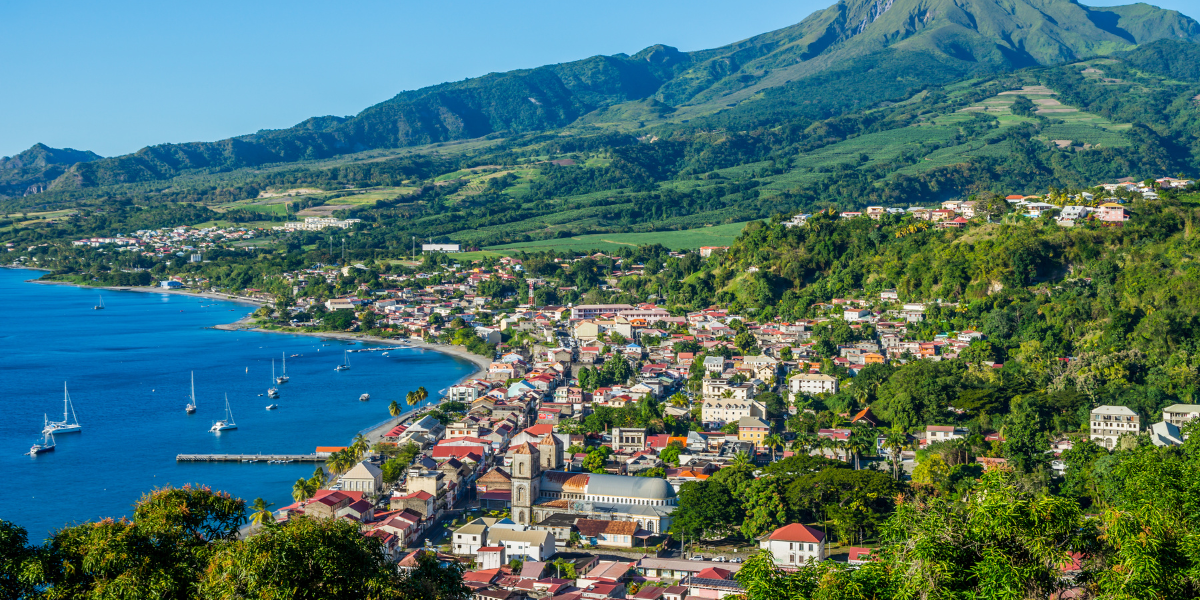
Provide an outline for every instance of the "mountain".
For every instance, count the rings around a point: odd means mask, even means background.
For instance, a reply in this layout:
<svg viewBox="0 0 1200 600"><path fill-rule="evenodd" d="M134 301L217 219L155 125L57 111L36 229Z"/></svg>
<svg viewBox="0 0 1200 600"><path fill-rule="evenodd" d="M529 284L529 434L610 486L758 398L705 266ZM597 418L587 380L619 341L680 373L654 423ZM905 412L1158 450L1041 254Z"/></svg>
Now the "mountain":
<svg viewBox="0 0 1200 600"><path fill-rule="evenodd" d="M405 92L350 117L315 117L288 129L266 131L225 140L147 147L131 155L79 163L57 177L51 188L64 190L133 182L165 180L190 170L224 171L249 166L327 158L370 149L407 147L446 141L544 131L575 125L631 128L670 123L732 123L746 127L771 124L782 118L815 120L909 96L916 92L975 74L994 73L1106 54L1162 39L1200 41L1200 24L1182 14L1143 4L1102 8L1086 7L1073 0L843 0L795 25L715 49L687 53L658 44L633 55L598 56L573 62L502 73Z"/></svg>
<svg viewBox="0 0 1200 600"><path fill-rule="evenodd" d="M13 157L0 157L0 196L36 193L44 190L47 182L51 181L63 174L67 168L78 163L84 163L99 160L104 158L94 152L77 150L69 148L57 149L39 143Z"/></svg>

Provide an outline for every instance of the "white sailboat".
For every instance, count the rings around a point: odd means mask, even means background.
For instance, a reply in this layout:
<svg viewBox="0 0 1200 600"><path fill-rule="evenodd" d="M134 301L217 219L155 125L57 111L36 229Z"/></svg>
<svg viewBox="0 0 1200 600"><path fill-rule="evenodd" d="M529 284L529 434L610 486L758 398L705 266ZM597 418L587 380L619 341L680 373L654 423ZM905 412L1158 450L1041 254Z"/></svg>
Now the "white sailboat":
<svg viewBox="0 0 1200 600"><path fill-rule="evenodd" d="M94 306L94 310L102 310L106 307L104 307L102 295L100 295L99 298L99 304Z"/></svg>
<svg viewBox="0 0 1200 600"><path fill-rule="evenodd" d="M77 419L67 389L67 385L64 381L64 419L60 422L49 422L46 420L43 432L45 434L60 433L58 434L81 432L82 428Z"/></svg>
<svg viewBox="0 0 1200 600"><path fill-rule="evenodd" d="M272 385L267 391L267 396L273 399L279 397L278 389ZM274 363L272 358L272 370L271 381L274 382L275 381L274 368Z"/></svg>
<svg viewBox="0 0 1200 600"><path fill-rule="evenodd" d="M227 394L225 395L226 407L226 418L215 422L210 429L210 432L218 432L237 429L237 426L233 419L230 408Z"/></svg>
<svg viewBox="0 0 1200 600"><path fill-rule="evenodd" d="M30 456L35 456L44 453L54 451L56 444L52 433L46 432L41 443L34 443L27 454Z"/></svg>
<svg viewBox="0 0 1200 600"><path fill-rule="evenodd" d="M196 411L197 405L195 397L194 388L194 372L192 372L191 377L191 395L190 402L186 406L184 411L188 414L194 414Z"/></svg>
<svg viewBox="0 0 1200 600"><path fill-rule="evenodd" d="M350 366L348 356L348 351L344 351L344 362L336 367L335 368L336 371L342 371L350 369Z"/></svg>
<svg viewBox="0 0 1200 600"><path fill-rule="evenodd" d="M289 380L286 369L286 356L281 353L282 367L282 372L280 376L275 379L277 384L283 384L288 382Z"/></svg>

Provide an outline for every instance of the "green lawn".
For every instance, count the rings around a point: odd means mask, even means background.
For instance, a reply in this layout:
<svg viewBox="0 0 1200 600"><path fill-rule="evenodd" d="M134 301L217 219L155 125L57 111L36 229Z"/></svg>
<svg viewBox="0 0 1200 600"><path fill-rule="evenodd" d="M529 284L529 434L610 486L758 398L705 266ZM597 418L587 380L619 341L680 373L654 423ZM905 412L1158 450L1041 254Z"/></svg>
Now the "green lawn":
<svg viewBox="0 0 1200 600"><path fill-rule="evenodd" d="M687 230L658 232L593 234L564 238L516 243L490 247L487 250L509 254L520 250L529 251L550 250L576 252L592 250L609 250L658 243L674 250L695 249L704 246L727 246L731 244L747 223L743 222Z"/></svg>

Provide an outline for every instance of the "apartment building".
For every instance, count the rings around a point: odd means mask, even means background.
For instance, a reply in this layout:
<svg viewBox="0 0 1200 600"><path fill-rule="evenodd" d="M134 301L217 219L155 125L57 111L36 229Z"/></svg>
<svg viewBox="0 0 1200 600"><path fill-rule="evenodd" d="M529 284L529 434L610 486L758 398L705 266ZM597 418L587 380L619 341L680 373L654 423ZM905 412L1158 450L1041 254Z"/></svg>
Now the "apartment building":
<svg viewBox="0 0 1200 600"><path fill-rule="evenodd" d="M1141 432L1139 416L1133 410L1123 406L1113 406L1105 405L1093 409L1090 414L1090 439L1097 444L1106 448L1111 449L1115 447L1120 436L1127 433L1137 434Z"/></svg>

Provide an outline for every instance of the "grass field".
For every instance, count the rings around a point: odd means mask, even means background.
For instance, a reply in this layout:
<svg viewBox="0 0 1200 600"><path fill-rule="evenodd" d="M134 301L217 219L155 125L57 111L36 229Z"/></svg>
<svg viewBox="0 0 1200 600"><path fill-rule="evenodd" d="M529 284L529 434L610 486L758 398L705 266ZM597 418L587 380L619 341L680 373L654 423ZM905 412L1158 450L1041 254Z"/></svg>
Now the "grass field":
<svg viewBox="0 0 1200 600"><path fill-rule="evenodd" d="M743 222L687 230L658 232L593 234L564 238L516 243L490 247L486 250L508 254L518 251L540 251L551 250L573 252L593 250L613 250L657 243L674 250L695 249L704 246L727 246L731 244L747 223Z"/></svg>

